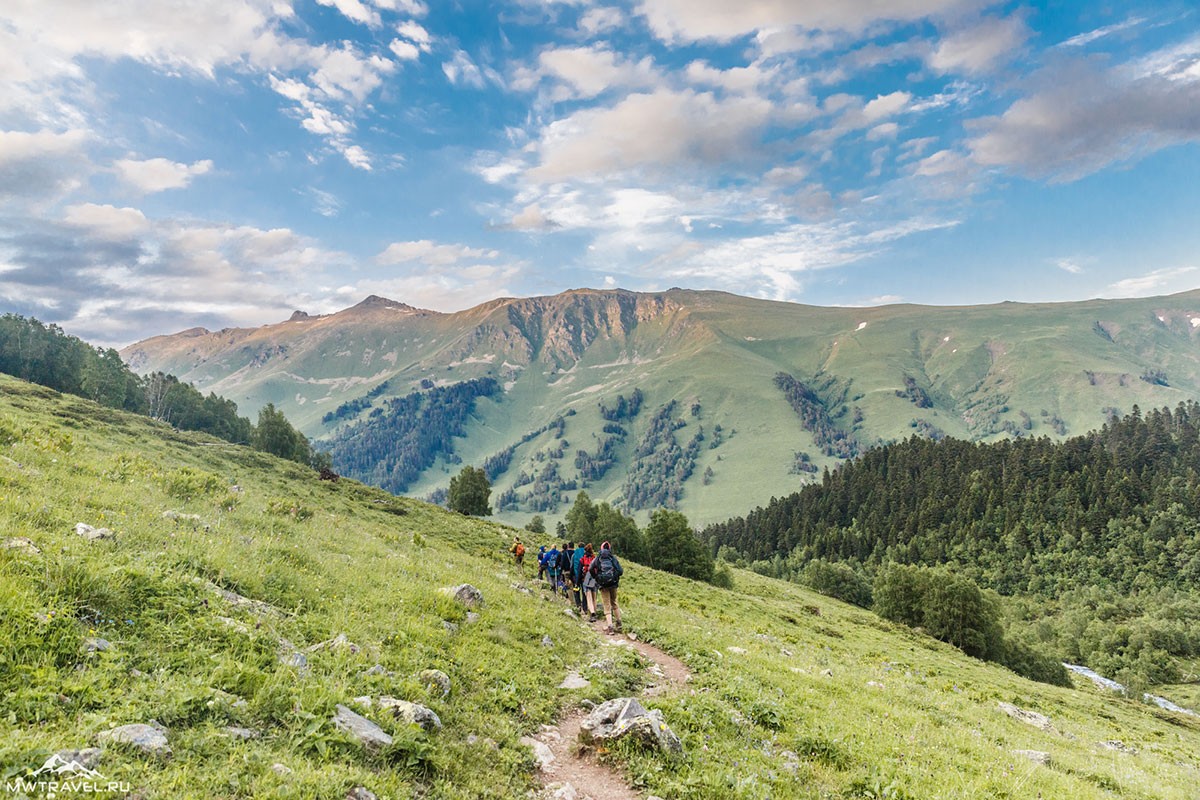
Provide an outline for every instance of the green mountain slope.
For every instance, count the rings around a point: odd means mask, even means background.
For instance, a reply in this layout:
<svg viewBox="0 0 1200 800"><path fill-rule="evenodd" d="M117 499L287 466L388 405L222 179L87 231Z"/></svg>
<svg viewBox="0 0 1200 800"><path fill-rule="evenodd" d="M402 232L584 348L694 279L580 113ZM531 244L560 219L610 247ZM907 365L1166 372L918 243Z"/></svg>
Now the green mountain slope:
<svg viewBox="0 0 1200 800"><path fill-rule="evenodd" d="M342 797L359 785L383 797L473 798L522 796L535 786L531 753L517 741L574 703L635 692L650 676L628 648L611 647L527 583L502 554L513 531L345 481L319 482L303 467L0 376L0 665L0 775L7 782L41 767L54 752L88 746L113 726L154 721L166 731L171 757L152 757L109 743L95 768L108 780L127 783L139 797ZM1200 721L1098 692L1034 684L866 613L785 583L735 570L736 590L721 590L629 563L621 591L627 627L685 660L693 675L687 691L646 699L682 737L686 755L677 761L619 746L607 756L644 792L672 798L853 797L1192 798L1200 752ZM338 704L352 705L394 737L393 744L369 752L331 723ZM443 729L427 732L353 700L384 695L425 704L439 716ZM438 589L468 581L486 598L476 618ZM592 685L584 690L556 689L566 671L579 668ZM427 668L447 673L451 691L431 691L419 676ZM1048 717L1042 728L1008 716L1002 702ZM73 530L78 522L110 529L113 537L87 540ZM100 638L109 646L89 653L88 640ZM1045 765L1018 752L1048 753ZM229 725L258 735L241 739Z"/></svg>
<svg viewBox="0 0 1200 800"><path fill-rule="evenodd" d="M190 331L140 342L122 353L137 370L163 369L251 408L272 401L309 436L329 438L356 419L373 426L390 399L475 378L493 377L504 392L477 401L463 436L403 489L418 496L446 486L459 461L477 464L512 447L507 468L495 477L497 493L512 492L504 518L522 521L535 511L563 512L561 499L577 488L632 510L646 510L628 489L627 475L638 474L640 484L676 481L677 506L697 522L712 521L795 490L843 452L827 444L833 433L859 449L917 434L984 440L1028 434L1059 437L1096 428L1112 413L1200 398L1200 291L1159 298L1034 305L1009 303L979 307L820 308L678 289L656 294L579 290L552 297L498 300L453 315L422 311L375 296L338 314L294 319L252 330ZM674 400L675 443L681 452L703 430L691 462L636 464L655 415ZM646 396L642 413L622 424L626 434L611 443L598 407L638 389ZM783 373L811 394L813 416L807 427L775 379ZM589 479L575 463L579 452L607 454L615 464L601 476ZM659 441L658 461L666 460L671 441ZM563 415L565 427L546 428Z"/></svg>

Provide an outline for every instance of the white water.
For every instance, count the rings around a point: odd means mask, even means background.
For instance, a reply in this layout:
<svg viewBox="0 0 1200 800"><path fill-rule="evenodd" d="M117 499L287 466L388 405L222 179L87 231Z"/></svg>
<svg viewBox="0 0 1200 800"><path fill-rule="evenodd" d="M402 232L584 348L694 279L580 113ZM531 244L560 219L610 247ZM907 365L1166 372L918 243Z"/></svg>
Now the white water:
<svg viewBox="0 0 1200 800"><path fill-rule="evenodd" d="M1063 666L1070 671L1088 678L1100 687L1124 694L1128 693L1126 687L1112 680L1102 676L1085 666L1064 663ZM1195 715L1194 711L1180 706L1162 697L1146 693L1142 697L1156 704L1162 709L1191 715Z"/></svg>

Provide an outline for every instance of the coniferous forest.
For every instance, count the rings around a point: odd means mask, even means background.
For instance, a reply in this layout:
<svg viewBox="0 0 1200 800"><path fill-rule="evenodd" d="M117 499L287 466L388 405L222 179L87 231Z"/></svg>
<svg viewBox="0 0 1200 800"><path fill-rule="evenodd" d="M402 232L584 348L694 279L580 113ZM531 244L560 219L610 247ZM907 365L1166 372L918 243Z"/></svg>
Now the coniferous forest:
<svg viewBox="0 0 1200 800"><path fill-rule="evenodd" d="M708 527L703 534L713 548L764 573L804 581L805 567L815 561L848 565L866 580L888 563L950 567L954 574L1014 599L1009 603L1014 628L1040 640L1064 658L1083 661L1135 684L1171 682L1187 671L1185 660L1200 654L1200 494L1200 404L1194 402L1114 419L1097 431L1056 443L1047 438L1009 440L987 444L916 438L874 449L824 475L821 481L741 517Z"/></svg>

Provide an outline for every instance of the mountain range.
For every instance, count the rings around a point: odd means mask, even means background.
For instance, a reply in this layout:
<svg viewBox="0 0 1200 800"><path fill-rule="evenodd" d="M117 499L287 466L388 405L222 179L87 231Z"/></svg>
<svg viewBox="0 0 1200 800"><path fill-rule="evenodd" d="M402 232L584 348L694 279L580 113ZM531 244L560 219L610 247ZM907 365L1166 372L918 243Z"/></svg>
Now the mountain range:
<svg viewBox="0 0 1200 800"><path fill-rule="evenodd" d="M374 296L335 314L311 315L298 311L287 321L255 328L191 329L131 344L121 355L138 372L164 371L233 400L246 412L272 402L300 429L334 454L334 468L397 492L436 497L462 463L483 465L492 479L498 515L516 523L535 513L562 514L578 489L637 514L665 505L677 507L697 523L720 520L797 489L828 468L870 447L915 435L984 441L1032 435L1059 438L1097 428L1113 415L1200 398L1200 291L1153 298L953 307L898 305L869 308L824 308L680 288L654 293L582 289L547 297L497 299L465 311L442 314Z"/></svg>

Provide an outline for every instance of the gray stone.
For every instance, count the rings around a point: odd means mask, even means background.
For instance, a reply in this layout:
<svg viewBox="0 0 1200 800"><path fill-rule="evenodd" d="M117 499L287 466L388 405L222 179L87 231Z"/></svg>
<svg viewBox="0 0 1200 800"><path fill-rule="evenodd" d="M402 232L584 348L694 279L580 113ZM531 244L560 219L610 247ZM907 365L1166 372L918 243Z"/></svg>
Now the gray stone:
<svg viewBox="0 0 1200 800"><path fill-rule="evenodd" d="M110 529L104 528L97 528L81 522L76 524L75 529L75 533L90 541L113 538L114 534Z"/></svg>
<svg viewBox="0 0 1200 800"><path fill-rule="evenodd" d="M376 664L363 673L364 676L389 676L393 674L387 670L380 664Z"/></svg>
<svg viewBox="0 0 1200 800"><path fill-rule="evenodd" d="M461 584L452 588L443 589L442 591L448 593L458 602L470 608L481 607L484 605L484 599L482 593L475 587L469 584Z"/></svg>
<svg viewBox="0 0 1200 800"><path fill-rule="evenodd" d="M55 755L56 758L65 763L78 765L88 770L95 770L98 766L100 762L104 751L100 748L93 747L76 750L66 750L58 751Z"/></svg>
<svg viewBox="0 0 1200 800"><path fill-rule="evenodd" d="M1130 754L1137 754L1138 749L1119 740L1104 741L1099 743L1100 747L1107 749Z"/></svg>
<svg viewBox="0 0 1200 800"><path fill-rule="evenodd" d="M531 748L539 770L544 771L548 771L554 763L555 759L553 752L549 746L543 742L528 736L520 737L519 743Z"/></svg>
<svg viewBox="0 0 1200 800"><path fill-rule="evenodd" d="M678 737L669 727L658 710L647 711L636 698L626 697L607 701L590 712L580 724L580 740L587 744L630 737L644 746L658 749L669 754L682 754L682 745Z"/></svg>
<svg viewBox="0 0 1200 800"><path fill-rule="evenodd" d="M83 647L85 651L89 653L96 652L104 652L112 649L113 645L108 641L99 637L90 637L85 639Z"/></svg>
<svg viewBox="0 0 1200 800"><path fill-rule="evenodd" d="M394 743L392 737L382 730L378 725L353 711L344 705L338 704L333 722L338 729L348 733L369 750L379 750Z"/></svg>
<svg viewBox="0 0 1200 800"><path fill-rule="evenodd" d="M728 652L739 655L746 655L748 651L744 648L736 646L727 647Z"/></svg>
<svg viewBox="0 0 1200 800"><path fill-rule="evenodd" d="M1024 723L1048 732L1054 731L1054 727L1049 718L1039 713L1021 709L1014 705L1004 702L999 702L998 707L1004 713Z"/></svg>
<svg viewBox="0 0 1200 800"><path fill-rule="evenodd" d="M111 742L115 744L128 746L145 754L160 757L169 757L172 753L165 731L158 727L148 724L130 724L111 729L97 734L97 740Z"/></svg>
<svg viewBox="0 0 1200 800"><path fill-rule="evenodd" d="M173 510L169 510L162 513L162 518L173 521L177 524L182 523L187 523L191 525L194 530L202 527L206 531L210 530L210 525L204 523L200 515L183 513Z"/></svg>
<svg viewBox="0 0 1200 800"><path fill-rule="evenodd" d="M589 681L581 676L578 672L572 672L567 675L559 686L560 689L566 689L571 690L588 688L591 685Z"/></svg>
<svg viewBox="0 0 1200 800"><path fill-rule="evenodd" d="M346 796L346 800L377 800L377 796L372 792L364 787L358 786L350 790Z"/></svg>
<svg viewBox="0 0 1200 800"><path fill-rule="evenodd" d="M541 643L542 648L553 648L554 644L550 636L547 634L542 637Z"/></svg>
<svg viewBox="0 0 1200 800"><path fill-rule="evenodd" d="M439 693L443 698L450 694L452 686L451 681L448 675L440 670L432 669L427 669L422 671L417 675L418 679L427 690Z"/></svg>
<svg viewBox="0 0 1200 800"><path fill-rule="evenodd" d="M41 550L34 544L32 540L26 537L12 537L0 542L0 549L5 550L15 550L35 555L41 554Z"/></svg>
<svg viewBox="0 0 1200 800"><path fill-rule="evenodd" d="M465 620L467 624L471 624L476 622L480 620L481 616L477 613L473 611L467 612Z"/></svg>
<svg viewBox="0 0 1200 800"><path fill-rule="evenodd" d="M551 800L580 800L580 796L574 786L568 782L564 782L550 785L547 789L551 792L550 796Z"/></svg>
<svg viewBox="0 0 1200 800"><path fill-rule="evenodd" d="M307 652L317 652L328 649L332 650L341 649L346 649L353 654L358 653L361 648L356 644L350 641L344 633L340 633L328 640L318 643L307 648Z"/></svg>
<svg viewBox="0 0 1200 800"><path fill-rule="evenodd" d="M281 763L275 762L271 767L272 771L281 776L291 775L295 771Z"/></svg>
<svg viewBox="0 0 1200 800"><path fill-rule="evenodd" d="M1014 750L1012 754L1026 758L1035 763L1045 766L1050 766L1052 761L1051 756L1048 752L1032 750Z"/></svg>
<svg viewBox="0 0 1200 800"><path fill-rule="evenodd" d="M443 620L442 625L444 629L448 632L452 634L457 633L460 627L455 623L449 621Z"/></svg>
<svg viewBox="0 0 1200 800"><path fill-rule="evenodd" d="M260 738L262 732L252 729L235 726L228 726L224 728L224 732L231 737L244 740L251 740Z"/></svg>
<svg viewBox="0 0 1200 800"><path fill-rule="evenodd" d="M387 696L379 697L379 704L383 709L390 710L397 719L402 720L410 724L417 725L427 732L433 732L442 729L442 723L436 713L427 707L416 703Z"/></svg>
<svg viewBox="0 0 1200 800"><path fill-rule="evenodd" d="M308 660L306 654L299 652L293 652L289 653L284 653L280 655L280 662L285 665L296 668L302 671L307 671L308 665Z"/></svg>

